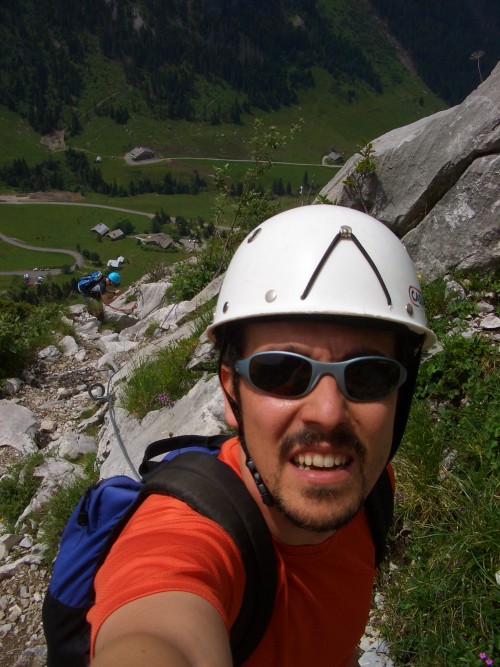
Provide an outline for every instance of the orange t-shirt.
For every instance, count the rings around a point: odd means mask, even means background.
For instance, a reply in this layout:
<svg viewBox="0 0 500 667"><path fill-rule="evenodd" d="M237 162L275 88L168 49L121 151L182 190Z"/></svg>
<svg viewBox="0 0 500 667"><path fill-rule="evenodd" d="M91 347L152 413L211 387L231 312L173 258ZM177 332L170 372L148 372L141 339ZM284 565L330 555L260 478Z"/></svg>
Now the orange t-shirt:
<svg viewBox="0 0 500 667"><path fill-rule="evenodd" d="M342 667L347 665L364 631L370 607L374 571L374 548L364 510L360 510L351 522L319 545L293 546L274 540L278 571L278 588L272 617L262 641L244 665L250 667L269 665L276 667ZM237 550L229 536L215 523L201 516L182 502L170 497L155 495L146 499L129 522L115 543L95 579L96 602L89 612L88 619L92 627L92 651L99 628L107 617L120 607L136 599L159 592L184 591L199 595L211 603L222 617L229 631L238 614L244 590L245 572ZM224 444L219 457L239 474L238 441L235 437Z"/></svg>

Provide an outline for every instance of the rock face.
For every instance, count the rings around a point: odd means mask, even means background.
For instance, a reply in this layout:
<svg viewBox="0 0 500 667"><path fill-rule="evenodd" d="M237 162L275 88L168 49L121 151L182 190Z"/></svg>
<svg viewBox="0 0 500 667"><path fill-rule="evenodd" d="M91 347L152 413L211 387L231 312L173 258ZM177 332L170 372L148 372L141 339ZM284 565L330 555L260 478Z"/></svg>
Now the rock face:
<svg viewBox="0 0 500 667"><path fill-rule="evenodd" d="M419 269L426 278L458 269L488 270L500 266L500 225L498 221L500 207L498 155L500 151L500 63L488 79L461 104L388 133L372 142L376 171L365 180L361 202L343 183L351 173L361 156L353 156L321 191L321 195L338 204L365 210L385 223L402 239Z"/></svg>
<svg viewBox="0 0 500 667"><path fill-rule="evenodd" d="M475 269L488 270L498 268L500 261L500 155L490 155L476 159L465 172L455 186L451 188L417 227L404 236L403 241L418 270L430 279L442 273L443 269L466 270Z"/></svg>

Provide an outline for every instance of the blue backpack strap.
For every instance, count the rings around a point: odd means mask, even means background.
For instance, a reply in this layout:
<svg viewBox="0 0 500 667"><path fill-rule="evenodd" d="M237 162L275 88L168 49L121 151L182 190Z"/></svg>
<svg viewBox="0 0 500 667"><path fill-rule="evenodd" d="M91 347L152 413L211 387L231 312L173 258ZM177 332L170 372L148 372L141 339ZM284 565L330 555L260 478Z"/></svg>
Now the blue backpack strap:
<svg viewBox="0 0 500 667"><path fill-rule="evenodd" d="M232 469L216 457L194 451L182 454L158 469L149 477L140 493L141 498L153 493L159 493L171 495L185 502L198 512L219 524L233 539L242 557L246 573L246 584L240 612L231 630L230 638L234 664L240 665L249 657L264 635L273 611L277 585L276 560L271 536L262 514L243 482Z"/></svg>
<svg viewBox="0 0 500 667"><path fill-rule="evenodd" d="M155 470L161 462L153 461L154 458L164 455L164 460L171 460L180 453L196 450L201 451L215 455L219 453L222 444L232 436L226 435L202 436L182 435L167 438L155 441L147 446L139 470L140 476L146 476L151 472Z"/></svg>

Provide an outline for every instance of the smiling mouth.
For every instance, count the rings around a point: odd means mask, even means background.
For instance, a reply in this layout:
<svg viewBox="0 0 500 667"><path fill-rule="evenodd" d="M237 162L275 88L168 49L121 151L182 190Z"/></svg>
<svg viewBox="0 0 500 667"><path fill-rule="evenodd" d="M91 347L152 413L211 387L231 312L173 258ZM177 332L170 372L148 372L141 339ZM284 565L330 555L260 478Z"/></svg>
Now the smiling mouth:
<svg viewBox="0 0 500 667"><path fill-rule="evenodd" d="M327 454L323 455L319 453L308 454L300 454L292 459L292 463L300 470L322 470L320 469L336 470L343 469L350 463L351 459L348 455L336 454Z"/></svg>

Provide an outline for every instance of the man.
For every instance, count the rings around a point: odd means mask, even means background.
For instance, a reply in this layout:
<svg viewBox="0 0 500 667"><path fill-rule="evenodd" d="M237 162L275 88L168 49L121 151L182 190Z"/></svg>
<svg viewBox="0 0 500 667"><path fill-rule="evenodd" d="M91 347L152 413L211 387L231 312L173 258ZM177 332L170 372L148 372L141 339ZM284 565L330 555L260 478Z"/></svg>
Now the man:
<svg viewBox="0 0 500 667"><path fill-rule="evenodd" d="M417 277L404 247L390 230L365 214L345 208L323 205L302 207L278 215L263 223L242 242L227 271L212 324L206 332L220 352L220 379L225 397L226 420L240 435L226 442L219 457L239 474L261 510L273 537L278 567L278 587L273 614L264 637L245 665L282 667L354 667L357 663L357 646L368 618L374 574L374 548L363 504L400 443L408 415L422 348L430 346L436 339L427 326ZM232 665L228 634L240 607L245 575L238 552L224 531L177 500L152 496L142 504L112 549L96 578L96 604L89 613L96 665L197 666L224 667Z"/></svg>
<svg viewBox="0 0 500 667"><path fill-rule="evenodd" d="M108 305L118 296L122 294L121 290L112 288L119 286L121 281L120 275L116 272L112 272L107 276L103 276L87 290L84 293L92 298L102 302L107 305Z"/></svg>

